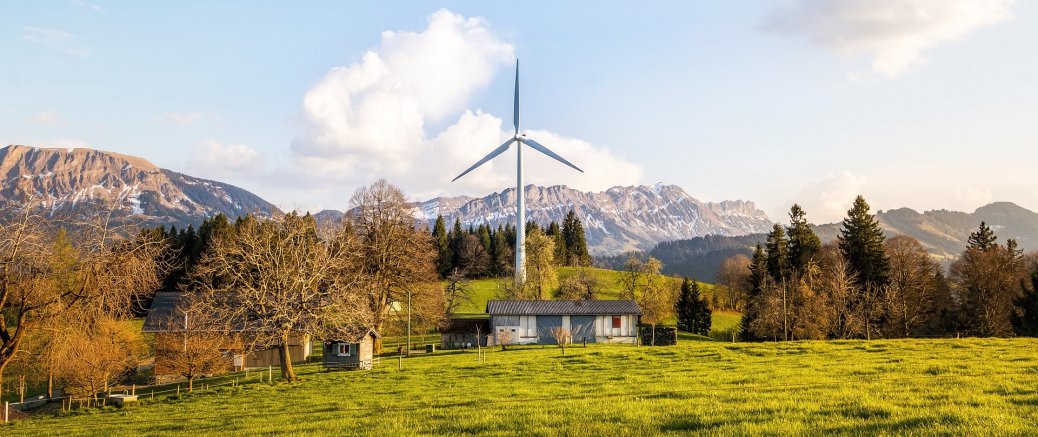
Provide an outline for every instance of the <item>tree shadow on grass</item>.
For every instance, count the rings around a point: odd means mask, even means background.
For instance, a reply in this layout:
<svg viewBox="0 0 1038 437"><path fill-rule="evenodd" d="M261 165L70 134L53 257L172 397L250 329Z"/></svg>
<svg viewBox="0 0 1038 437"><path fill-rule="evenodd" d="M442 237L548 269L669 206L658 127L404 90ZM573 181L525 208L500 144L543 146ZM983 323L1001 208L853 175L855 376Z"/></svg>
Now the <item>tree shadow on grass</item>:
<svg viewBox="0 0 1038 437"><path fill-rule="evenodd" d="M714 429L722 424L717 422L707 421L697 416L687 415L673 418L665 423L661 427L661 431L670 432L681 432L706 431Z"/></svg>

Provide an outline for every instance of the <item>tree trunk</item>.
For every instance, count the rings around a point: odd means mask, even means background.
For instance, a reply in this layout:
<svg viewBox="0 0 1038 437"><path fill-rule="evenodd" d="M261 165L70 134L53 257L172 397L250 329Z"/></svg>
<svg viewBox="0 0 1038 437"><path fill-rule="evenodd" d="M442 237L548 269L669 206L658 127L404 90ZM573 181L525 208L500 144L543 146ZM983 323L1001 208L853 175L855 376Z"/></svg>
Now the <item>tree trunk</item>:
<svg viewBox="0 0 1038 437"><path fill-rule="evenodd" d="M655 329L656 325L652 323L651 327L652 331L651 336L651 345L654 346L655 346Z"/></svg>
<svg viewBox="0 0 1038 437"><path fill-rule="evenodd" d="M280 343L278 347L280 362L281 373L284 380L291 382L298 381L293 369L289 349L289 334L283 334Z"/></svg>
<svg viewBox="0 0 1038 437"><path fill-rule="evenodd" d="M54 373L52 368L48 369L48 376L47 395L48 399L52 399L53 397L53 391Z"/></svg>
<svg viewBox="0 0 1038 437"><path fill-rule="evenodd" d="M193 391L193 379L195 379L191 376L190 375L187 379L188 385L188 391L189 393Z"/></svg>

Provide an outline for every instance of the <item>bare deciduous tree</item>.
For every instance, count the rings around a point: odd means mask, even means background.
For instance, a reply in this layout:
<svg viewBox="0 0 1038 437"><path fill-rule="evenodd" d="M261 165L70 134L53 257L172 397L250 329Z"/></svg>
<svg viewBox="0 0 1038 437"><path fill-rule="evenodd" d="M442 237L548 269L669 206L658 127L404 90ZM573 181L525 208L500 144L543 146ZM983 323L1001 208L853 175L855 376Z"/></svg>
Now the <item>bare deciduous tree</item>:
<svg viewBox="0 0 1038 437"><path fill-rule="evenodd" d="M820 271L816 288L819 293L825 296L833 310L830 323L831 337L841 339L856 337L864 333L862 321L854 307L858 294L855 277L847 262L835 245L829 244L824 246L819 256L820 264Z"/></svg>
<svg viewBox="0 0 1038 437"><path fill-rule="evenodd" d="M538 229L534 229L527 235L526 244L526 266L528 289L530 294L524 298L541 299L548 299L551 295L558 283L558 276L555 269L555 244L553 240Z"/></svg>
<svg viewBox="0 0 1038 437"><path fill-rule="evenodd" d="M0 307L5 310L0 312L0 377L28 334L33 330L70 319L70 315L99 319L103 317L117 318L128 315L138 304L143 296L159 286L161 274L168 266L160 256L165 252L165 241L147 233L140 233L128 239L135 231L131 228L120 229L109 226L110 213L88 222L63 222L36 214L34 205L28 203L18 210L0 212L9 219L0 223ZM76 227L75 239L71 237L61 227L62 223Z"/></svg>
<svg viewBox="0 0 1038 437"><path fill-rule="evenodd" d="M79 328L74 332L67 332L56 346L61 352L60 363L57 367L58 378L65 383L64 392L72 398L89 399L96 402L98 393L106 392L109 386L121 380L133 370L146 352L147 348L139 331L132 324L110 318L93 319L86 325Z"/></svg>
<svg viewBox="0 0 1038 437"><path fill-rule="evenodd" d="M508 346L514 342L514 338L511 332L504 330L499 330L495 335L495 340L500 347L502 351L506 350Z"/></svg>
<svg viewBox="0 0 1038 437"><path fill-rule="evenodd" d="M1027 274L1026 264L1015 247L1015 243L1007 242L1006 246L994 244L984 249L976 248L968 248L959 260L952 264L950 271L952 287L967 329L972 334L982 336L1010 336L1014 334L1011 318L1015 310L1015 302L1024 292L1023 284Z"/></svg>
<svg viewBox="0 0 1038 437"><path fill-rule="evenodd" d="M715 288L715 293L723 297L723 307L732 310L741 310L745 304L746 297L752 288L750 265L751 261L747 256L740 254L727 258L723 261L716 275L717 281L717 285L720 289Z"/></svg>
<svg viewBox="0 0 1038 437"><path fill-rule="evenodd" d="M562 354L565 355L565 347L572 342L572 335L570 329L562 327L553 327L551 330L551 336L556 342L562 350Z"/></svg>
<svg viewBox="0 0 1038 437"><path fill-rule="evenodd" d="M594 300L598 297L601 287L600 281L594 276L589 273L587 269L583 267L579 269L578 274L567 278L561 281L559 286L558 297L564 299Z"/></svg>
<svg viewBox="0 0 1038 437"><path fill-rule="evenodd" d="M233 363L233 354L239 349L240 337L237 333L228 334L222 330L220 321L212 318L213 314L206 312L207 306L202 302L189 301L182 307L176 309L169 319L163 322L170 328L168 332L157 335L154 346L157 362L161 361L165 367L164 372L179 375L187 379L189 392L193 390L193 381L199 377L224 373Z"/></svg>
<svg viewBox="0 0 1038 437"><path fill-rule="evenodd" d="M447 276L444 288L444 298L445 312L448 314L454 314L458 309L462 305L466 302L471 302L471 284L460 270L455 269Z"/></svg>
<svg viewBox="0 0 1038 437"><path fill-rule="evenodd" d="M667 285L665 277L661 274L662 264L659 260L650 257L647 262L643 263L633 256L627 262L619 280L625 298L636 301L642 310L641 321L652 326L651 344L655 346L655 329L658 324L673 314L677 288Z"/></svg>
<svg viewBox="0 0 1038 437"><path fill-rule="evenodd" d="M293 369L289 346L293 336L307 334L320 335L331 330L368 326L371 319L364 301L367 296L358 264L362 262L359 237L347 226L341 227L323 240L313 217L291 213L264 220L249 218L238 221L234 237L215 238L190 275L186 289L202 293L199 302L207 306L206 311L222 322L221 330L226 333L248 333L242 338L246 353L253 347L277 347L282 377L288 381L298 380Z"/></svg>
<svg viewBox="0 0 1038 437"><path fill-rule="evenodd" d="M885 329L887 336L906 337L920 334L919 329L928 324L928 319L934 315L934 304L941 286L938 282L940 267L930 256L922 245L915 239L906 235L900 235L887 239L884 243L885 251L889 259L889 284L885 294L886 324L889 329Z"/></svg>
<svg viewBox="0 0 1038 437"><path fill-rule="evenodd" d="M349 221L359 237L360 272L366 293L368 311L372 315L372 328L381 331L389 316L388 308L391 302L405 302L409 290L413 296L416 291L433 289L421 288L423 284L434 283L437 277L435 266L436 252L428 232L416 228L411 206L401 190L384 180L380 180L369 186L359 189L352 197ZM382 340L375 340L375 353L382 353ZM441 303L439 311L444 311Z"/></svg>

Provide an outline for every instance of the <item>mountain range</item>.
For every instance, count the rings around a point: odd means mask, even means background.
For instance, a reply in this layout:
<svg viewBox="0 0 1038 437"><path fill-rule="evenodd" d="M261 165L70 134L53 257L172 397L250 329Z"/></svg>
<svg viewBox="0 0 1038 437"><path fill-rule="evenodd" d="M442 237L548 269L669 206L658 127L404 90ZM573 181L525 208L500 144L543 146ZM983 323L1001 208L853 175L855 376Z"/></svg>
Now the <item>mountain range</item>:
<svg viewBox="0 0 1038 437"><path fill-rule="evenodd" d="M147 226L175 224L179 226L196 225L204 218L223 213L233 218L251 212L266 216L278 210L274 205L243 189L220 182L197 178L161 168L142 158L83 148L52 149L13 145L0 149L0 178L3 182L0 192L0 208L8 209L30 203L50 216L77 219L111 209L116 221L130 221Z"/></svg>
<svg viewBox="0 0 1038 437"><path fill-rule="evenodd" d="M593 255L607 255L636 250L647 250L662 241L691 238L706 235L742 235L768 231L772 225L766 214L747 201L700 202L675 185L656 184L652 186L638 186L614 187L601 192L584 192L561 185L546 187L529 185L525 187L528 220L543 224L554 221L560 224L571 209L583 222L589 250ZM511 188L479 198L463 196L455 197L440 197L415 203L414 218L432 225L441 214L449 226L457 219L465 229L488 223L491 227L515 223L516 189ZM338 218L344 213L327 209L317 214L318 219Z"/></svg>

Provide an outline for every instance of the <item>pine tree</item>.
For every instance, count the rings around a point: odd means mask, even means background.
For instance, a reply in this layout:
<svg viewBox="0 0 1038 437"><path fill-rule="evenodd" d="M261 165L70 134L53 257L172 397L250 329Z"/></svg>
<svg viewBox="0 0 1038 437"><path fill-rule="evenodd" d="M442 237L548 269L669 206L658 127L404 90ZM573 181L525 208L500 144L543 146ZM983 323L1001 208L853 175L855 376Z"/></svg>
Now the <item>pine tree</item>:
<svg viewBox="0 0 1038 437"><path fill-rule="evenodd" d="M677 316L678 329L688 332L701 335L709 335L711 320L711 311L706 301L700 294L700 290L698 282L685 277L682 283L678 299L675 305L675 312Z"/></svg>
<svg viewBox="0 0 1038 437"><path fill-rule="evenodd" d="M985 221L982 221L977 231L970 234L968 241L968 249L986 250L994 246L997 238L992 229L986 225Z"/></svg>
<svg viewBox="0 0 1038 437"><path fill-rule="evenodd" d="M487 254L491 254L492 239L490 231L490 228L488 224L483 224L478 228L477 233L484 250Z"/></svg>
<svg viewBox="0 0 1038 437"><path fill-rule="evenodd" d="M566 241L564 238L563 231L555 221L552 221L549 226L545 234L553 240L555 247L555 261L557 265L568 265L567 262L568 259Z"/></svg>
<svg viewBox="0 0 1038 437"><path fill-rule="evenodd" d="M432 232L433 243L437 250L437 258L436 262L437 270L442 278L446 278L450 273L453 268L453 254L445 225L445 221L442 215L438 215Z"/></svg>
<svg viewBox="0 0 1038 437"><path fill-rule="evenodd" d="M789 243L786 237L784 228L780 224L775 224L772 231L767 236L765 246L767 253L767 268L769 276L776 282L781 282L789 274L789 256L788 251Z"/></svg>
<svg viewBox="0 0 1038 437"><path fill-rule="evenodd" d="M889 262L884 250L883 243L885 238L878 222L873 215L869 213L869 206L863 197L859 195L855 200L852 209L848 211L848 216L842 221L842 228L838 237L838 246L842 254L848 263L851 270L856 276L858 285L864 289L879 290L888 283Z"/></svg>
<svg viewBox="0 0 1038 437"><path fill-rule="evenodd" d="M564 220L562 232L564 236L567 250L566 261L568 265L583 266L590 265L590 257L587 245L585 232L581 221L577 216L574 210L571 209L567 214Z"/></svg>
<svg viewBox="0 0 1038 437"><path fill-rule="evenodd" d="M806 219L806 213L799 205L794 204L791 209L789 214L790 220L790 225L787 229L788 235L788 258L791 270L795 274L799 277L810 260L821 250L822 244L820 239L811 228Z"/></svg>
<svg viewBox="0 0 1038 437"><path fill-rule="evenodd" d="M452 255L451 257L452 265L451 269L459 268L460 253L461 247L461 242L465 235L461 225L460 218L456 218L451 231L448 234L448 238Z"/></svg>
<svg viewBox="0 0 1038 437"><path fill-rule="evenodd" d="M748 293L746 303L740 325L740 338L744 341L749 341L760 340L750 329L751 325L755 322L758 316L764 289L769 278L767 266L767 256L762 245L759 241L755 247L750 266L751 276L751 287Z"/></svg>
<svg viewBox="0 0 1038 437"><path fill-rule="evenodd" d="M855 276L859 295L854 303L864 324L866 339L872 339L872 326L876 323L883 298L882 292L889 281L889 260L885 254L884 243L885 238L877 220L869 211L870 207L860 194L855 200L852 209L848 211L848 216L843 220L841 233L838 237L838 246L851 271Z"/></svg>
<svg viewBox="0 0 1038 437"><path fill-rule="evenodd" d="M514 242L514 238L509 241L507 228L499 225L497 230L493 233L493 249L491 254L493 262L492 271L499 276L507 276L513 274L514 250L513 245L509 242Z"/></svg>
<svg viewBox="0 0 1038 437"><path fill-rule="evenodd" d="M1038 264L1035 264L1030 275L1030 288L1027 283L1022 284L1023 288L1023 295L1016 302L1017 311L1012 318L1012 323L1017 334L1024 336L1038 337Z"/></svg>

